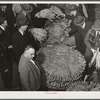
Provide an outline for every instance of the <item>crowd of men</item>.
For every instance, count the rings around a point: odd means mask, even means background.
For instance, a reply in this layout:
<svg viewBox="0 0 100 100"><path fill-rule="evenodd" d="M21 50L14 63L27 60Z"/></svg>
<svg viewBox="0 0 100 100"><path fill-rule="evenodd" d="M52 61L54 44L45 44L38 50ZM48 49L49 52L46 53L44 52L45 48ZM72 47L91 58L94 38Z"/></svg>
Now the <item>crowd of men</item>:
<svg viewBox="0 0 100 100"><path fill-rule="evenodd" d="M0 7L0 69L3 82L4 86L7 88L12 88L12 79L13 63L16 63L17 65L18 66L20 58L24 51L27 46L31 44L33 48L37 51L40 47L39 42L35 40L34 39L32 35L28 31L29 28L35 27L39 27L39 28L43 27L46 19L39 19L35 18L35 14L39 11L45 8L46 8L46 6L45 4L41 5L29 4L1 4Z"/></svg>
<svg viewBox="0 0 100 100"><path fill-rule="evenodd" d="M50 7L50 4L0 4L0 70L3 82L5 87L10 89L11 87L12 89L12 79L13 63L16 63L18 67L20 80L20 89L23 90L31 91L42 90L40 89L41 85L41 69L38 65L33 58L35 57L35 52L39 51L40 45L39 41L35 40L31 33L28 31L29 29L34 27L39 28L43 28L47 19L43 18L39 18L39 19L35 17L35 14L43 9ZM95 19L94 12L95 14L94 9L92 11L89 9L95 8L94 7L94 5L74 4L66 5L68 4L53 4L58 7L59 7L69 20L72 20L71 25L71 29L73 29L69 32L69 36L75 35L76 44L76 48L85 58L87 62L87 66L84 73L83 74L83 80L85 76L91 73L89 69L88 70L88 65L92 56L94 51L93 47L91 47L88 41L89 38L88 33L89 29L93 26Z"/></svg>

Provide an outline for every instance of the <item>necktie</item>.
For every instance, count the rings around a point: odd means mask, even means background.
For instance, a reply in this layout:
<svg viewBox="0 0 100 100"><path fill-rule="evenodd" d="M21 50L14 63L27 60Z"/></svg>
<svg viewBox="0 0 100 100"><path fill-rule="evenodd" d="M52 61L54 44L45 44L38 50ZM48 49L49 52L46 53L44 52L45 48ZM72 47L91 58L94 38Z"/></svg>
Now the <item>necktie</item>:
<svg viewBox="0 0 100 100"><path fill-rule="evenodd" d="M27 20L30 21L31 19L31 18L30 14L26 14Z"/></svg>

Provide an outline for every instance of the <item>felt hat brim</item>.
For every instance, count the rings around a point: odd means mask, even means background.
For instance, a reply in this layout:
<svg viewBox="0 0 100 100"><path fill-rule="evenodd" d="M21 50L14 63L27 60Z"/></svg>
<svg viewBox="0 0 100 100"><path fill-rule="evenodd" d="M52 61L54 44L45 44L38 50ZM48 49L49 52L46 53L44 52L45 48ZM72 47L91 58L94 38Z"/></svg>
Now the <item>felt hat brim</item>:
<svg viewBox="0 0 100 100"><path fill-rule="evenodd" d="M32 12L33 8L30 4L30 9L25 9L23 4L22 6L21 4L22 10L23 10L29 13Z"/></svg>
<svg viewBox="0 0 100 100"><path fill-rule="evenodd" d="M75 18L74 20L74 24L77 26L82 26L84 24L85 20L84 16L81 22L76 21L79 20Z"/></svg>

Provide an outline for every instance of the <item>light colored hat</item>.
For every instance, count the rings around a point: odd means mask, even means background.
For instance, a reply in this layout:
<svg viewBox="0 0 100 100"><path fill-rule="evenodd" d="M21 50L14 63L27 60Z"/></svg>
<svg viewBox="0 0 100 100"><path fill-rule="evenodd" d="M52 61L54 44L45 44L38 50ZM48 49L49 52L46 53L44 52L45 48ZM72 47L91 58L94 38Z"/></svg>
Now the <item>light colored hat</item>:
<svg viewBox="0 0 100 100"><path fill-rule="evenodd" d="M77 26L82 26L83 25L85 21L85 17L80 15L76 16L76 18L74 20L74 24Z"/></svg>
<svg viewBox="0 0 100 100"><path fill-rule="evenodd" d="M23 10L29 13L32 12L33 9L31 5L29 4L23 4L21 5L22 9Z"/></svg>

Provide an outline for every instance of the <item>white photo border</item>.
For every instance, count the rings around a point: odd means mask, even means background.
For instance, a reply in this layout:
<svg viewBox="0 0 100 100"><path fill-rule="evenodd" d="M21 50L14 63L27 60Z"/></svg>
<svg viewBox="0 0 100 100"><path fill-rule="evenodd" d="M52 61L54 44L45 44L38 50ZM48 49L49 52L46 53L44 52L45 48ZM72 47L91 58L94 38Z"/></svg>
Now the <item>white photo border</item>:
<svg viewBox="0 0 100 100"><path fill-rule="evenodd" d="M100 94L99 90L98 92L89 91L89 92L78 91L80 92L73 91L75 92L70 91L72 92L63 91L65 92L59 91L45 91L39 92L41 91L37 92L39 91L34 92L30 92L29 90L29 92L17 91L11 91L13 92L9 91L0 91L0 99L88 99L86 100L91 99L100 99ZM7 0L9 1L0 1L0 4L9 3L7 4L15 3L17 4L22 3L20 4L25 3L37 3L41 4L48 3L63 3L61 4L68 3L72 3L70 4L77 3L92 4L96 4L100 3L99 1L11 1Z"/></svg>

